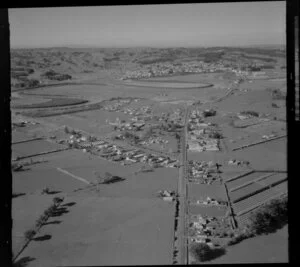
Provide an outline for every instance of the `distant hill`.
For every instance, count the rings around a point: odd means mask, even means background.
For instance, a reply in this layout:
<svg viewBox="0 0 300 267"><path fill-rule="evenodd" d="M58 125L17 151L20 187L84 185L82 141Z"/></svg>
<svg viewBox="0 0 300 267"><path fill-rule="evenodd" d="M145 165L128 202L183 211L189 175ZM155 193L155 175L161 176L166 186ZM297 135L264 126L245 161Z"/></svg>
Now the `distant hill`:
<svg viewBox="0 0 300 267"><path fill-rule="evenodd" d="M13 86L17 86L25 88L29 85L37 85L41 83L55 81L56 77L61 80L65 79L75 79L84 75L91 75L91 73L104 73L120 77L128 70L139 70L153 65L162 64L170 64L179 65L185 62L197 62L201 61L209 63L216 63L221 61L229 63L246 62L258 62L271 64L275 64L278 58L284 58L286 55L285 47L273 45L266 47L261 46L243 47L208 47L176 48L153 48L149 47L127 48L88 48L60 47L27 49L11 49L11 69ZM43 75L49 71L58 74L55 76L51 76Z"/></svg>

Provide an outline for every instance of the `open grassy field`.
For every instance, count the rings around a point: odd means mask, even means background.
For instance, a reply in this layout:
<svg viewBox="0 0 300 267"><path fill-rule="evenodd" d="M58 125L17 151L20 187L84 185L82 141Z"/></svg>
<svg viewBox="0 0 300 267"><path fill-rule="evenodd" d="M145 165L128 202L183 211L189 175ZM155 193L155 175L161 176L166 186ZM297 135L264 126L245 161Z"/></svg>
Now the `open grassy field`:
<svg viewBox="0 0 300 267"><path fill-rule="evenodd" d="M48 225L42 228L41 235L47 234L51 235L51 240L42 242L32 242L25 251L22 256L24 257L29 256L37 259L31 262L31 266L37 266L53 264L58 265L139 265L147 263L152 265L159 264L171 264L172 259L173 217L173 211L171 203L165 203L160 200L155 200L126 197L118 198L111 198L98 196L84 195L78 196L70 196L66 201L75 203L68 214L63 215L60 219L62 223L58 225ZM77 221L82 221L79 225Z"/></svg>
<svg viewBox="0 0 300 267"><path fill-rule="evenodd" d="M223 185L214 185L214 186L199 184L191 184L187 185L190 187L188 188L189 194L189 198L192 199L205 199L208 197L222 200L227 201L227 198L225 188Z"/></svg>
<svg viewBox="0 0 300 267"><path fill-rule="evenodd" d="M227 209L216 207L205 207L194 205L190 205L189 208L189 214L194 215L200 214L203 216L215 217L219 217L221 218L225 216Z"/></svg>
<svg viewBox="0 0 300 267"><path fill-rule="evenodd" d="M170 190L177 190L176 170L162 169L156 169L155 174L149 173L134 174L139 166L126 167L93 157L88 156L80 151L67 151L45 157L48 162L35 165L28 171L14 174L14 191L29 194L34 194L42 201L43 197L40 193L43 188L47 187L54 191L68 193L69 195L67 202L76 202L75 208L70 208L70 213L61 216L59 225L54 224L43 227L39 235L51 235L51 240L42 242L32 241L22 256L29 255L38 259L32 262L32 266L47 265L55 253L55 264L72 264L81 262L85 264L121 264L121 262L128 264L140 264L145 261L155 264L161 263L170 264L172 252L173 224L174 207L172 203L165 203L157 197L157 192L162 188ZM88 183L97 181L97 175L103 175L106 171L125 177L126 181L113 185L101 185L97 188L89 187ZM84 177L85 183L69 175L62 173L57 169L62 169L77 177ZM78 251L85 243L84 250L79 250L90 257L86 258L79 257ZM66 240L69 248L62 255L59 251L66 246ZM83 215L86 219L78 229L78 219L80 222ZM19 224L23 223L22 217L17 217ZM140 251L139 257L134 256L136 251ZM81 188L80 192L72 192ZM148 250L151 250L154 254L149 254ZM25 218L34 218L29 215ZM100 234L95 236L95 231ZM115 257L115 262L110 260ZM72 235L72 239L66 237ZM15 212L19 212L16 207ZM99 251L99 247L104 249Z"/></svg>
<svg viewBox="0 0 300 267"><path fill-rule="evenodd" d="M289 261L288 252L288 227L286 226L275 233L258 237L253 238L246 240L239 244L232 246L227 249L227 253L223 256L217 259L208 262L208 264L225 264L252 263L286 263ZM274 244L278 244L275 247Z"/></svg>
<svg viewBox="0 0 300 267"><path fill-rule="evenodd" d="M25 240L24 233L28 230L33 228L37 219L43 214L44 210L48 208L51 204L53 196L49 195L41 195L39 191L38 193L29 194L24 196L13 198L12 203L12 215L13 219L12 236L12 250L14 254L18 253L22 247ZM32 208L28 209L29 205Z"/></svg>
<svg viewBox="0 0 300 267"><path fill-rule="evenodd" d="M53 150L65 148L63 146L53 143L48 142L50 141L42 140L35 140L28 142L24 143L20 143L12 145L12 153L13 157L22 157L36 154Z"/></svg>

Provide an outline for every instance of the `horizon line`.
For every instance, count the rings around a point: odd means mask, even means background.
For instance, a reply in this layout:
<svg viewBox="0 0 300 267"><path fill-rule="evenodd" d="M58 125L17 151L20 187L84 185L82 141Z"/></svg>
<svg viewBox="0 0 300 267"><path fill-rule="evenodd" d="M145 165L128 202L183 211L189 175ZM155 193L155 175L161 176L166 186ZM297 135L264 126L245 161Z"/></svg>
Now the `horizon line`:
<svg viewBox="0 0 300 267"><path fill-rule="evenodd" d="M11 46L10 49L136 49L140 48L145 49L145 48L152 49L150 48L159 49L178 49L199 48L212 48L231 47L235 48L242 47L263 47L278 46L282 46L286 47L286 44L279 43L275 43L273 44L257 44L245 45L247 44L239 45L202 45L180 46L128 46L104 46L88 45L84 46L80 45L66 45L58 46L60 45L50 46Z"/></svg>

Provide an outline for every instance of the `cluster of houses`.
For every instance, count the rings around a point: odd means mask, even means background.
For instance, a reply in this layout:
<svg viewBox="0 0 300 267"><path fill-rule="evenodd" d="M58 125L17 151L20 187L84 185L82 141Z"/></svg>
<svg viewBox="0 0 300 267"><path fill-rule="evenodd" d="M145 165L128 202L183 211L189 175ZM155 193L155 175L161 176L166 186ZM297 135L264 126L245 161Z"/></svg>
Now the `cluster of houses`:
<svg viewBox="0 0 300 267"><path fill-rule="evenodd" d="M162 112L158 118L158 121L163 122L171 122L178 125L183 125L183 118L182 111L181 109L177 109L172 112L173 113L168 113Z"/></svg>
<svg viewBox="0 0 300 267"><path fill-rule="evenodd" d="M118 118L117 117L115 122L109 122L110 125L114 126L114 129L117 130L122 131L129 130L133 130L137 131L142 130L142 129L145 125L145 122L143 121L137 121L127 122L123 122Z"/></svg>
<svg viewBox="0 0 300 267"><path fill-rule="evenodd" d="M199 61L195 62L191 61L189 62L159 63L151 64L147 64L147 67L132 71L127 71L120 80L133 79L138 79L155 77L172 75L186 73L206 73L224 71L233 71L236 69L231 66L225 66L221 61L217 62L209 62Z"/></svg>
<svg viewBox="0 0 300 267"><path fill-rule="evenodd" d="M176 199L177 195L178 196L175 191L162 190L158 192L158 196L162 198L164 201L168 201L170 202Z"/></svg>
<svg viewBox="0 0 300 267"><path fill-rule="evenodd" d="M190 232L193 232L192 236L191 241L197 243L205 243L211 247L216 247L220 245L220 238L227 238L231 236L232 232L230 222L225 218L210 217L208 216L194 215L190 224Z"/></svg>
<svg viewBox="0 0 300 267"><path fill-rule="evenodd" d="M163 76L167 76L186 73L201 73L224 72L231 72L235 73L238 77L245 78L250 76L254 78L259 77L266 77L266 73L257 66L253 68L252 64L239 62L235 63L225 60L220 60L216 62L193 61L187 62L164 62L149 64L145 67L139 66L138 70L127 71L121 78L121 80L132 79L139 79L155 77Z"/></svg>
<svg viewBox="0 0 300 267"><path fill-rule="evenodd" d="M199 200L197 200L193 203L197 205L212 206L216 206L227 207L227 202L222 200L217 200L213 198L207 197L206 199L202 200L203 199Z"/></svg>
<svg viewBox="0 0 300 267"><path fill-rule="evenodd" d="M123 104L124 104L126 100L122 100L122 105L119 104L119 102L112 105L106 106L105 110L111 111L115 111L122 112L126 114L132 115L135 116L131 118L131 122L126 122L125 120L121 120L118 116L114 122L112 122L107 119L106 122L115 127L115 130L121 130L119 131L130 130L140 131L146 124L145 121L149 121L149 120L153 119L152 110L150 106L143 106L139 108L125 107L127 108L121 108Z"/></svg>
<svg viewBox="0 0 300 267"><path fill-rule="evenodd" d="M228 165L235 165L237 166L248 165L250 164L249 161L236 160L237 159L231 159L228 161Z"/></svg>
<svg viewBox="0 0 300 267"><path fill-rule="evenodd" d="M219 151L219 140L218 138L214 138L215 131L211 130L201 129L197 130L194 130L189 132L188 140L187 144L190 151L200 152L207 151Z"/></svg>
<svg viewBox="0 0 300 267"><path fill-rule="evenodd" d="M98 145L98 153L100 150L100 156L113 161L120 161L122 165L126 165L139 162L144 163L146 163L152 166L159 167L177 167L178 163L176 159L172 159L168 157L164 156L161 156L153 154L146 154L145 152L138 149L128 149L122 148L118 146L109 144L106 144L100 147Z"/></svg>
<svg viewBox="0 0 300 267"><path fill-rule="evenodd" d="M243 128L254 125L269 121L271 120L269 119L264 117L269 115L267 114L259 114L258 116L254 116L250 114L239 114L241 113L237 114L238 120L235 120L233 124L233 126L239 128Z"/></svg>
<svg viewBox="0 0 300 267"><path fill-rule="evenodd" d="M130 100L122 100L113 104L107 105L103 108L108 111L122 112L122 113L131 115L136 116L131 120L137 120L140 118L137 116L150 117L148 116L152 115L152 110L150 106L143 106L139 108L129 107L124 107L124 105L128 104L132 101ZM133 100L136 101L138 101L138 99Z"/></svg>
<svg viewBox="0 0 300 267"><path fill-rule="evenodd" d="M150 138L144 141L141 141L140 144L143 145L144 145L148 146L152 144L157 144L164 145L168 143L170 141L160 138L162 137L150 137Z"/></svg>
<svg viewBox="0 0 300 267"><path fill-rule="evenodd" d="M195 128L197 126L195 125L200 126L202 123L203 125L201 126L208 126L208 124L204 123L204 120L202 116L202 111L198 109L195 109L191 111L189 118L189 127L191 127Z"/></svg>
<svg viewBox="0 0 300 267"><path fill-rule="evenodd" d="M180 109L176 109L172 114L171 112L170 119L170 120L177 124L182 125L183 125L183 118L182 113L184 112Z"/></svg>
<svg viewBox="0 0 300 267"><path fill-rule="evenodd" d="M219 149L219 145L218 140L215 139L205 138L205 140L199 140L196 135L192 135L190 140L188 140L188 149L191 151L197 152L210 151L218 151Z"/></svg>
<svg viewBox="0 0 300 267"><path fill-rule="evenodd" d="M265 140L269 139L277 137L276 136L276 134L272 134L268 135L264 135L263 134L262 139L267 139Z"/></svg>
<svg viewBox="0 0 300 267"><path fill-rule="evenodd" d="M219 138L221 138L221 134L214 128L212 123L204 123L203 116L215 116L215 110L207 110L201 111L197 110L193 110L191 113L188 124L188 149L191 151L201 152L204 151L219 151Z"/></svg>
<svg viewBox="0 0 300 267"><path fill-rule="evenodd" d="M109 111L118 111L125 105L130 103L132 101L129 99L124 99L120 100L114 103L107 105L104 106L103 109Z"/></svg>
<svg viewBox="0 0 300 267"><path fill-rule="evenodd" d="M72 147L81 149L85 152L89 152L100 156L108 160L113 161L119 162L123 165L127 165L139 162L148 164L155 167L178 167L178 160L170 158L170 157L153 154L148 154L141 150L133 148L124 148L120 146L115 145L103 140L97 140L89 141L87 137L83 136L76 137L72 134L68 140L61 140L67 143Z"/></svg>
<svg viewBox="0 0 300 267"><path fill-rule="evenodd" d="M138 115L151 114L152 112L152 110L150 106L143 106L139 108L127 107L129 108L124 108L122 111L123 113L131 115L140 116Z"/></svg>
<svg viewBox="0 0 300 267"><path fill-rule="evenodd" d="M209 184L209 185L217 181L220 181L220 176L219 174L220 172L219 167L222 166L216 163L215 165L212 161L208 162L203 161L201 162L190 160L188 163L189 181L191 182L203 184Z"/></svg>

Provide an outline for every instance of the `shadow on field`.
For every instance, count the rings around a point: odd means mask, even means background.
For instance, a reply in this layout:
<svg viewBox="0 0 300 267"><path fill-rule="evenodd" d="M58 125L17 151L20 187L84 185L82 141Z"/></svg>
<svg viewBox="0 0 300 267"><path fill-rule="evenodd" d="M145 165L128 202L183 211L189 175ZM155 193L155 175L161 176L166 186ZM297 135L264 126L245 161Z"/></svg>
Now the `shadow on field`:
<svg viewBox="0 0 300 267"><path fill-rule="evenodd" d="M23 267L27 266L29 262L33 261L37 258L26 256L28 257L24 257L18 260L11 265L14 267Z"/></svg>
<svg viewBox="0 0 300 267"><path fill-rule="evenodd" d="M75 202L71 202L61 205L61 207L70 207L75 205L77 203Z"/></svg>
<svg viewBox="0 0 300 267"><path fill-rule="evenodd" d="M63 207L61 208L57 208L51 215L51 217L58 217L66 213L68 213L70 212L66 209L68 208Z"/></svg>
<svg viewBox="0 0 300 267"><path fill-rule="evenodd" d="M12 198L14 198L26 195L26 193L13 193L12 196Z"/></svg>
<svg viewBox="0 0 300 267"><path fill-rule="evenodd" d="M54 191L50 191L46 194L51 194L49 195L61 193L63 191L58 191L52 190Z"/></svg>
<svg viewBox="0 0 300 267"><path fill-rule="evenodd" d="M45 241L51 239L51 235L47 234L45 234L45 235L37 237L32 240L36 241Z"/></svg>
<svg viewBox="0 0 300 267"><path fill-rule="evenodd" d="M42 225L58 224L59 224L63 221L58 220L54 220L54 221L47 222Z"/></svg>

